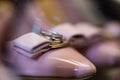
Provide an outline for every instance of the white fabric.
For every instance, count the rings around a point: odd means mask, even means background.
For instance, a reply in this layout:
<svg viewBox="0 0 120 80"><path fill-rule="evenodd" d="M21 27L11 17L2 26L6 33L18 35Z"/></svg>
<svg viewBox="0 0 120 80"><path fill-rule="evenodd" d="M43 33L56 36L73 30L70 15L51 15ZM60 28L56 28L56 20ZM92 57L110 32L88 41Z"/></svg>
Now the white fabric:
<svg viewBox="0 0 120 80"><path fill-rule="evenodd" d="M13 41L14 47L16 50L24 55L28 56L29 57L34 57L40 54L41 53L46 51L50 49L45 47L48 47L50 45L50 41L47 39L43 37L32 32L30 33L28 33L24 35L19 37Z"/></svg>
<svg viewBox="0 0 120 80"><path fill-rule="evenodd" d="M80 35L80 33L76 28L75 29L73 25L69 23L64 23L66 24L63 24L56 26L50 30L58 33L64 35L64 37L68 40L72 38L72 37L76 35Z"/></svg>
<svg viewBox="0 0 120 80"><path fill-rule="evenodd" d="M76 24L76 28L78 29L80 34L82 34L86 37L88 38L95 34L101 34L101 29L100 28L93 25L89 23L84 22L86 23L83 22L81 23Z"/></svg>

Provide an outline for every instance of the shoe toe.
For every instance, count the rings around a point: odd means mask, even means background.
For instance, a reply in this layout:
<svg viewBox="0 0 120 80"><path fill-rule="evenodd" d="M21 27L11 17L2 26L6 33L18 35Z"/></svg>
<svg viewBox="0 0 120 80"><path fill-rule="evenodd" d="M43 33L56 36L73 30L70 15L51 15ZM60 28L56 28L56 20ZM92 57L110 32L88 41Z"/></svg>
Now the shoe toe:
<svg viewBox="0 0 120 80"><path fill-rule="evenodd" d="M73 49L71 48L60 48L62 49L55 50L45 54L42 59L43 59L43 64L40 65L44 66L45 69L46 67L47 72L46 70L45 75L48 74L49 76L58 77L74 77L78 78L87 77L92 75L96 73L96 69L94 65L88 60L83 56Z"/></svg>
<svg viewBox="0 0 120 80"><path fill-rule="evenodd" d="M10 47L8 58L7 58L10 63L13 67L14 68L15 68L20 75L28 76L32 76L47 77L55 77L68 78L72 77L77 78L82 78L86 77L85 78L90 76L96 73L96 67L87 59L78 52L72 48L70 47L61 48L49 51L40 56L36 59L32 59L20 54Z"/></svg>
<svg viewBox="0 0 120 80"><path fill-rule="evenodd" d="M97 44L89 49L88 50L86 54L85 54L87 58L93 62L96 66L101 67L105 67L110 66L108 67L118 65L120 60L120 53L119 55L120 51L119 48L120 48L118 44L118 43L111 41L107 41L109 42L105 42Z"/></svg>

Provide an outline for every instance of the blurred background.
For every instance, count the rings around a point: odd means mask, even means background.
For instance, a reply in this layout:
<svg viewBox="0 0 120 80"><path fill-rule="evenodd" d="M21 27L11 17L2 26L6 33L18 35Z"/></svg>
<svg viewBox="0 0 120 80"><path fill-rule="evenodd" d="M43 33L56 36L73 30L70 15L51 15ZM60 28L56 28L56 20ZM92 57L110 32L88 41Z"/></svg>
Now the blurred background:
<svg viewBox="0 0 120 80"><path fill-rule="evenodd" d="M22 17L27 9L26 7L27 5L31 6L32 8L33 4L31 3L35 3L37 5L37 9L34 11L33 12L37 11L37 15L36 13L33 13L35 17L40 19L40 23L39 25L43 27L41 28L48 28L46 29L65 23L70 23L74 24L83 23L81 22L89 23L96 26L97 27L101 28L101 30L106 34L101 34L108 37L107 41L110 40L115 41L113 42L119 45L120 41L120 0L76 0L0 0L0 37L1 61L0 65L5 64L7 68L8 67L9 67L6 62L4 64L4 58L3 43L9 39L7 38L11 38L12 40L12 35L16 32L17 32L18 27L13 29L8 28L8 26L10 26L17 25L15 26L21 25L21 23L25 22L29 24L34 24L33 21L33 20L30 16L28 19L24 19L24 17ZM87 80L120 80L120 66L116 64L112 64L110 67L107 65L101 68L102 64L96 65L96 64L95 58L94 60L89 59L97 66L97 72L95 76ZM11 76L18 80L18 77L23 79L24 80L45 80L41 78L42 79L33 78L19 77L19 76L16 78L17 75L15 73L13 77L13 75ZM1 76L3 73L0 69L0 80L14 80L12 79L7 79L1 78ZM104 48L103 51L107 49L110 52L112 52L111 49L108 48ZM11 72L9 72L4 76L7 77L12 71L12 69L10 69ZM120 48L117 47L118 49L118 53L120 56ZM103 54L102 56L107 56L106 58L110 55ZM119 60L114 63L120 63L120 60ZM30 11L29 10L28 15L24 15L26 16L29 16ZM116 48L116 47L112 46L112 48ZM113 52L112 54L117 54ZM32 21L27 21L27 20L31 20ZM3 68L1 67L0 67L1 70ZM75 79L70 79L73 80L77 80ZM108 60L109 63L109 59L105 59ZM98 53L98 51L95 52ZM101 60L103 59L101 58L100 58ZM53 80L55 79L50 79Z"/></svg>

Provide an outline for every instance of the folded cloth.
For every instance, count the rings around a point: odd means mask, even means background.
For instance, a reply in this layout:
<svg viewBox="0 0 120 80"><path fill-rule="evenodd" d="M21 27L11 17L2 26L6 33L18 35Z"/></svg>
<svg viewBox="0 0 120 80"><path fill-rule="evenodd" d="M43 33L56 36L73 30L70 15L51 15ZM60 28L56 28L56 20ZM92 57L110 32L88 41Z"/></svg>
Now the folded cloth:
<svg viewBox="0 0 120 80"><path fill-rule="evenodd" d="M65 35L63 36L67 39L65 40L69 40L75 36L83 36L79 33L81 32L75 28L74 27L72 24L68 23L66 23L59 25L54 27L54 28L51 29L51 31L56 32L62 35Z"/></svg>
<svg viewBox="0 0 120 80"><path fill-rule="evenodd" d="M14 40L13 41L14 46L15 50L16 50L22 54L27 56L31 58L33 58L39 55L44 52L48 51L50 48L50 46L49 46L51 43L49 40L43 37L32 32L25 34L21 36Z"/></svg>
<svg viewBox="0 0 120 80"><path fill-rule="evenodd" d="M75 26L76 28L79 32L79 34L83 34L86 38L91 38L93 36L98 35L102 35L102 29L92 24L85 22L80 22L82 23L77 23Z"/></svg>
<svg viewBox="0 0 120 80"><path fill-rule="evenodd" d="M95 26L89 23L79 23L75 25L75 26L69 23L66 23L56 26L50 30L56 32L60 34L64 35L64 37L68 40L70 40L74 38L77 39L75 38L80 39L84 39L82 38L86 39L84 38L88 39L95 36L99 36L102 35L101 32L101 28Z"/></svg>
<svg viewBox="0 0 120 80"><path fill-rule="evenodd" d="M79 23L75 25L69 24L71 23L66 23L59 25L54 28L51 29L51 31L54 31L60 34L64 35L64 36L70 44L71 46L75 48L81 50L79 51L83 50L81 51L85 50L90 46L98 42L103 41L104 38L103 37L101 32L101 28L99 28L89 23L87 23L81 22L83 23Z"/></svg>
<svg viewBox="0 0 120 80"><path fill-rule="evenodd" d="M82 23L78 23L74 26L76 26L77 30L79 30L80 34L85 35L83 36L87 39L86 43L87 41L87 45L92 45L97 43L100 42L104 41L106 39L103 33L103 32L102 28L99 27L93 24L92 24L85 22L80 22Z"/></svg>
<svg viewBox="0 0 120 80"><path fill-rule="evenodd" d="M75 28L76 27L69 23L65 23L60 25L54 27L54 28L51 29L51 31L56 32L60 34L64 35L64 37L65 37L67 42L68 42L74 47L81 47L86 46L86 42L87 42L85 37L82 33L81 34L79 30Z"/></svg>

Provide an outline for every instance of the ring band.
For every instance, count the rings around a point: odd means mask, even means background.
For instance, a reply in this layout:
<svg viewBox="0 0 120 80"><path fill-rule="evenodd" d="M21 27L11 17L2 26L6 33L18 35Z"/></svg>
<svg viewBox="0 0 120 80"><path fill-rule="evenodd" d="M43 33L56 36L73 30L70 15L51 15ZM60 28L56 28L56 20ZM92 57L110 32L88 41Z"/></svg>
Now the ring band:
<svg viewBox="0 0 120 80"><path fill-rule="evenodd" d="M67 46L67 42L65 40L62 35L55 32L43 31L42 29L41 34L42 35L51 41L51 46L50 44L51 48L55 49L53 48L59 48Z"/></svg>

